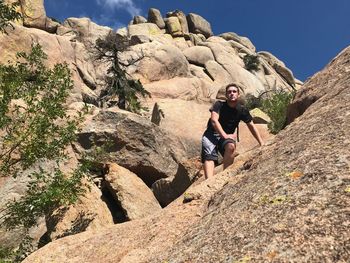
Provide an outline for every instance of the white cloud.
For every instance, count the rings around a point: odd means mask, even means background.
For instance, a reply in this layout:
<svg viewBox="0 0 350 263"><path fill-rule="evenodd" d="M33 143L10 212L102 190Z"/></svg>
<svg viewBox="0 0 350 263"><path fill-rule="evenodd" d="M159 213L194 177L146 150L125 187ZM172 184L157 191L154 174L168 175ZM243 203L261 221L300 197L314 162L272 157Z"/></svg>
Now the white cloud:
<svg viewBox="0 0 350 263"><path fill-rule="evenodd" d="M98 16L100 17L92 17L92 21L93 21L99 25L102 25L110 27L115 30L119 29L120 28L125 27L126 25L118 21L117 21L113 18L102 15Z"/></svg>
<svg viewBox="0 0 350 263"><path fill-rule="evenodd" d="M139 15L141 13L141 9L137 7L133 1L134 0L96 0L98 4L110 9L123 9L127 11L131 16Z"/></svg>

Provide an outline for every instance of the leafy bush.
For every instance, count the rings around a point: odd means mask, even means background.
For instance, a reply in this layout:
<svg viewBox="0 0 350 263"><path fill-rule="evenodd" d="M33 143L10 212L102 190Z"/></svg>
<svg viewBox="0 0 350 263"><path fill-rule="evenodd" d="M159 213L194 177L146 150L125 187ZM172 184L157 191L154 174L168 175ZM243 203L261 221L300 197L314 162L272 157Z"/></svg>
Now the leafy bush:
<svg viewBox="0 0 350 263"><path fill-rule="evenodd" d="M17 62L6 65L0 64L0 176L21 176L22 171L29 168L33 169L26 194L20 198L7 203L5 209L1 211L0 220L0 225L8 230L20 227L28 233L28 229L36 224L38 217L48 215L50 211L61 206L66 206L75 202L85 189L81 181L87 167L83 164L69 174L63 174L60 169L60 162L66 159L65 154L66 147L75 140L78 124L83 120L83 112L76 117L70 117L67 113L66 101L70 91L73 87L70 70L66 64L56 64L52 69L48 69L43 63L47 56L43 51L40 45L33 45L29 54L23 52L17 53ZM13 261L21 261L30 247L24 234L22 244L16 252L9 254L7 250L0 249L4 259L0 260L6 260L6 254L10 255ZM50 160L57 165L53 169L45 170L40 167L34 170L34 165L44 161Z"/></svg>
<svg viewBox="0 0 350 263"><path fill-rule="evenodd" d="M54 160L54 159L63 157L63 149L71 142L75 139L75 133L78 124L81 120L81 115L79 118L73 119L67 115L65 103L70 91L73 87L69 69L67 65L63 64L56 64L53 69L47 69L42 61L48 58L39 45L33 45L30 55L23 52L17 53L17 63L8 65L0 65L0 130L2 131L0 141L0 175L16 175L16 171L20 168L26 169L40 159L45 158Z"/></svg>
<svg viewBox="0 0 350 263"><path fill-rule="evenodd" d="M250 55L248 54L244 56L243 61L245 65L245 68L249 71L257 71L259 68L260 63L259 59L257 55Z"/></svg>
<svg viewBox="0 0 350 263"><path fill-rule="evenodd" d="M5 4L2 0L0 2L0 33L6 33L6 28L7 26L11 26L10 22L21 18L21 14L16 11L16 9L19 5L19 2L16 2L10 5Z"/></svg>
<svg viewBox="0 0 350 263"><path fill-rule="evenodd" d="M261 99L261 109L270 117L271 121L268 125L269 130L274 134L276 134L285 127L287 108L291 101L294 95L294 93L286 91L281 89L282 90L277 90L267 96L267 98Z"/></svg>

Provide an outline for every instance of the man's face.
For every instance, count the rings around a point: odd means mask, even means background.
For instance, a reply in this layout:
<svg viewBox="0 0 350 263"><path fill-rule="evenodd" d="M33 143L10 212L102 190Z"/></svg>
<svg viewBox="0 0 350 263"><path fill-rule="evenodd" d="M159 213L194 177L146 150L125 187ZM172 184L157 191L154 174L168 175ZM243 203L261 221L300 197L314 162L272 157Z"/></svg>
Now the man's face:
<svg viewBox="0 0 350 263"><path fill-rule="evenodd" d="M237 87L233 86L229 87L226 91L226 97L228 101L237 101L237 100L239 96L239 92Z"/></svg>

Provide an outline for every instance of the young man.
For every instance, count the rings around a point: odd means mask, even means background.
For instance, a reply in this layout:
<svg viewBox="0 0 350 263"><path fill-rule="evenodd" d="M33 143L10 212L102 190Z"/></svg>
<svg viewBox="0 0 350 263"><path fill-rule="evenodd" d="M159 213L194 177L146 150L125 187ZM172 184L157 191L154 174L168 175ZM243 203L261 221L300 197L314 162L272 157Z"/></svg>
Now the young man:
<svg viewBox="0 0 350 263"><path fill-rule="evenodd" d="M211 116L208 122L207 128L202 137L202 161L204 168L205 179L206 178L213 176L215 164L218 160L218 149L223 157L223 170L233 163L236 146L236 138L235 131L240 121L244 121L252 134L261 146L263 142L257 129L252 121L252 117L247 109L238 103L238 99L240 94L239 86L233 83L226 86L226 101L224 102L218 101L210 108Z"/></svg>

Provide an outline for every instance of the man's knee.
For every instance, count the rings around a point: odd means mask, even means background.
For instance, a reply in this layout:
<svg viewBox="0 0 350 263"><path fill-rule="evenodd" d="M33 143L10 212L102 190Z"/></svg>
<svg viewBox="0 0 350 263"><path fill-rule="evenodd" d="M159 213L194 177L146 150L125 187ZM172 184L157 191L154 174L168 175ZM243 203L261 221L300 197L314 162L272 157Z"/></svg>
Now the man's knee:
<svg viewBox="0 0 350 263"><path fill-rule="evenodd" d="M232 154L233 154L236 148L235 144L233 143L227 143L225 146L225 155L226 153L231 155Z"/></svg>

